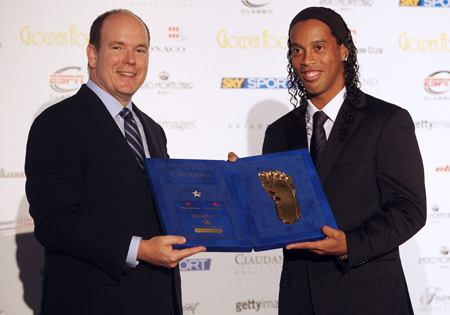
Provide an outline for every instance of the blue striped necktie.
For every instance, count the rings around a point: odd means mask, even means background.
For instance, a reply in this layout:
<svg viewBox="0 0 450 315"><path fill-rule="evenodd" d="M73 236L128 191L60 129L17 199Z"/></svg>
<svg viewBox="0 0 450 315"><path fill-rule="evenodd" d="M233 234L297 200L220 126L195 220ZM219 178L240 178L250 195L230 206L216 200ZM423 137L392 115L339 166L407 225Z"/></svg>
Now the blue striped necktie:
<svg viewBox="0 0 450 315"><path fill-rule="evenodd" d="M120 115L124 120L125 137L137 160L141 168L144 169L144 163L145 155L142 143L142 139L140 134L136 123L131 112L128 108L124 108L120 113Z"/></svg>
<svg viewBox="0 0 450 315"><path fill-rule="evenodd" d="M325 131L323 127L324 123L327 121L328 117L325 113L321 111L317 111L313 116L313 130L310 147L310 154L314 163L317 169L319 164L327 142Z"/></svg>

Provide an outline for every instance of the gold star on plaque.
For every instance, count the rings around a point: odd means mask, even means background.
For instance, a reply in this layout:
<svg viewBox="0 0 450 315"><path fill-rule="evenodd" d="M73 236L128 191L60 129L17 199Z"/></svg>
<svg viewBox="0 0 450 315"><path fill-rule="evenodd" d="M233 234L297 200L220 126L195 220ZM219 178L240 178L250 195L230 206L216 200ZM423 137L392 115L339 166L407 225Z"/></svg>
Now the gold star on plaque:
<svg viewBox="0 0 450 315"><path fill-rule="evenodd" d="M194 197L200 197L201 199L201 192L200 192L196 190L193 192L192 193Z"/></svg>

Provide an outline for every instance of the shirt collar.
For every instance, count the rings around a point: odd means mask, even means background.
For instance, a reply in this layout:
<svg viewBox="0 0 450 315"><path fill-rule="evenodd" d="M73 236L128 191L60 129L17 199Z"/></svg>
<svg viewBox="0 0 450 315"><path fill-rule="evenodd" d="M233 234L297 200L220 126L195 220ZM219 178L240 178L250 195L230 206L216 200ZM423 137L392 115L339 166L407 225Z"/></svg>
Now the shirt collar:
<svg viewBox="0 0 450 315"><path fill-rule="evenodd" d="M107 92L101 88L90 79L89 79L86 85L99 97L113 118L114 118L121 112L124 107L123 106L120 102ZM130 101L127 105L126 107L131 110L132 110L132 102Z"/></svg>
<svg viewBox="0 0 450 315"><path fill-rule="evenodd" d="M328 117L331 121L335 121L338 113L343 103L345 98L344 96L346 91L345 86L329 103L325 105L325 106L322 110ZM311 118L313 116L316 111L318 111L318 110L312 103L308 98L308 102L307 113Z"/></svg>

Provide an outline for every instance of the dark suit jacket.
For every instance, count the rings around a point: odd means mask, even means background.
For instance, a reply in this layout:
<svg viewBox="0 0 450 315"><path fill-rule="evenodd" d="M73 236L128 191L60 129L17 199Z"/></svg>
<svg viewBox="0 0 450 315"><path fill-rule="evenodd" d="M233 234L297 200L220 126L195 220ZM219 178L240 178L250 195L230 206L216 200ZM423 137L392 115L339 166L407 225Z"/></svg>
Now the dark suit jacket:
<svg viewBox="0 0 450 315"><path fill-rule="evenodd" d="M340 264L335 257L321 256L301 250L284 250L284 262L280 285L279 314L299 314L303 307L312 304L316 315L325 314L413 314L399 255L399 245L409 239L426 223L426 206L423 167L412 120L407 111L363 93L361 103L355 114L355 121L348 136L343 142L338 139L339 129L343 114L339 113L329 137L325 151L317 171L339 228L346 233L349 257L347 264ZM262 153L270 153L307 148L306 132L294 110L270 125L267 129Z"/></svg>
<svg viewBox="0 0 450 315"><path fill-rule="evenodd" d="M36 119L31 128L28 141L25 167L27 176L26 191L30 206L30 212L35 221L35 235L45 248L42 308L44 314L169 314L173 304L176 314L182 314L179 270L159 267L142 262L134 269L124 267L132 235L141 236L145 239L162 234L150 190L146 179L122 133L102 102L89 88L83 85L77 94L47 109ZM143 124L150 154L155 158L168 158L165 133L159 125L133 105L133 109Z"/></svg>

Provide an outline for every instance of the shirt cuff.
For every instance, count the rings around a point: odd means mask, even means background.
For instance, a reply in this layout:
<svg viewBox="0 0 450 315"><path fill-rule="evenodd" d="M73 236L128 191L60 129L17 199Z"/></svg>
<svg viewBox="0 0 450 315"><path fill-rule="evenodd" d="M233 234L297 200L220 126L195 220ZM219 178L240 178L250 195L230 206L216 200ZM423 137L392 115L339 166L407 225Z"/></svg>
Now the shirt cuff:
<svg viewBox="0 0 450 315"><path fill-rule="evenodd" d="M139 245L142 238L143 237L133 236L131 240L126 260L125 265L129 267L134 268L139 264L139 261L137 261L137 257Z"/></svg>

